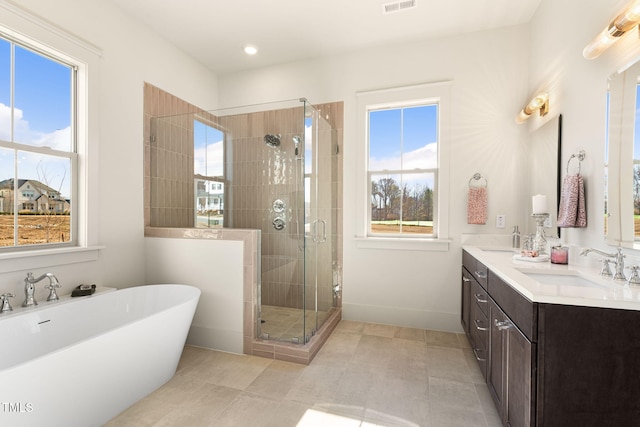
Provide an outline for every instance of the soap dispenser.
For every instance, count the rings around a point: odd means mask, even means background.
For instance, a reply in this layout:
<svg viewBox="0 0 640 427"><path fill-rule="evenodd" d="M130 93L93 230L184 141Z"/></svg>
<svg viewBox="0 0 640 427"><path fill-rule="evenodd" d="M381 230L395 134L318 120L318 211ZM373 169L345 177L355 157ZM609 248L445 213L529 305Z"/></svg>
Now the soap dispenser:
<svg viewBox="0 0 640 427"><path fill-rule="evenodd" d="M512 234L512 247L518 249L520 248L520 233L517 225L515 226L514 226Z"/></svg>

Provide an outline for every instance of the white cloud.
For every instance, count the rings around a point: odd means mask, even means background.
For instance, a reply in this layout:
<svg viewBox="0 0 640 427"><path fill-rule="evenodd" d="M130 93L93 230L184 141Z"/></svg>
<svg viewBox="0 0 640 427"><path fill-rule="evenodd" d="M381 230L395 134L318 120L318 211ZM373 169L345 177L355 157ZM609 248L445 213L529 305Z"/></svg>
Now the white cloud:
<svg viewBox="0 0 640 427"><path fill-rule="evenodd" d="M223 165L224 160L223 155L224 146L223 141L218 141L218 142L207 144L206 147L201 147L194 149L194 157L195 161L194 168L194 173L208 176L222 176L224 168Z"/></svg>
<svg viewBox="0 0 640 427"><path fill-rule="evenodd" d="M435 168L437 167L437 143L431 143L412 151L405 153L403 160L403 170L409 170L418 168L422 169ZM389 170L396 170L400 168L400 158L399 157L375 158L371 158L369 162L369 169L374 171Z"/></svg>
<svg viewBox="0 0 640 427"><path fill-rule="evenodd" d="M70 141L71 135L70 127L64 129L56 130L50 133L46 133L31 129L28 121L24 117L23 111L16 108L14 111L14 121L15 125L14 130L15 135L14 140L20 143L37 146L45 146L56 150L69 151L71 147ZM11 117L11 108L1 103L0 104L0 139L10 141Z"/></svg>
<svg viewBox="0 0 640 427"><path fill-rule="evenodd" d="M36 179L59 191L66 197L70 197L70 166L69 159L34 153L21 152L18 162L18 179ZM69 151L71 147L71 132L69 127L49 133L45 133L30 129L30 125L23 115L23 111L19 109L14 109L14 141L24 144L41 147L49 147L56 150ZM11 127L11 108L0 102L0 139L10 141L11 137L10 131ZM0 179L5 179L13 177L13 154L9 157L3 155L3 169Z"/></svg>

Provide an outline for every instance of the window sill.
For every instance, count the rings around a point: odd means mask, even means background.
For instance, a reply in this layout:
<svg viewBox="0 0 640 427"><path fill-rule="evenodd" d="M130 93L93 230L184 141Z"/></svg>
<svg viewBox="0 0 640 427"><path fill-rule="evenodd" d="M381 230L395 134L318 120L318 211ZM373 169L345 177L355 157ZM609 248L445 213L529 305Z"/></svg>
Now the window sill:
<svg viewBox="0 0 640 427"><path fill-rule="evenodd" d="M74 247L15 252L0 254L0 273L28 270L35 268L41 268L78 263L96 261L100 250L105 248L102 246L93 246L91 247Z"/></svg>
<svg viewBox="0 0 640 427"><path fill-rule="evenodd" d="M444 239L431 239L409 238L383 238L361 237L355 237L356 243L358 249L373 249L396 250L432 251L444 252L449 250L449 247L452 240Z"/></svg>

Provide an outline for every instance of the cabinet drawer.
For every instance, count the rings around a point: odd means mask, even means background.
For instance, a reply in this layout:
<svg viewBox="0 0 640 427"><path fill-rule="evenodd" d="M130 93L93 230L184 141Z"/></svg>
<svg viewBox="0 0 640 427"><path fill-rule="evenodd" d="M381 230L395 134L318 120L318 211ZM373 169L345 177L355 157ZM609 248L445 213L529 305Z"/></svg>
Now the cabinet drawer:
<svg viewBox="0 0 640 427"><path fill-rule="evenodd" d="M470 299L472 304L476 304L485 316L489 317L489 303L488 305L489 298L488 293L475 281L471 281L471 295Z"/></svg>
<svg viewBox="0 0 640 427"><path fill-rule="evenodd" d="M485 314L477 303L472 302L471 306L470 321L469 325L473 351L482 371L484 377L486 378L488 353L489 347L489 329L488 316ZM481 287L474 282L472 282L472 290L474 287L479 288Z"/></svg>
<svg viewBox="0 0 640 427"><path fill-rule="evenodd" d="M463 251L463 265L472 275L484 289L487 289L487 283L488 271L487 267L480 262L476 260L473 256L469 254L465 251Z"/></svg>
<svg viewBox="0 0 640 427"><path fill-rule="evenodd" d="M537 342L537 332L538 316L537 305L524 297L513 288L493 273L489 271L488 292L491 297L518 328L530 341Z"/></svg>

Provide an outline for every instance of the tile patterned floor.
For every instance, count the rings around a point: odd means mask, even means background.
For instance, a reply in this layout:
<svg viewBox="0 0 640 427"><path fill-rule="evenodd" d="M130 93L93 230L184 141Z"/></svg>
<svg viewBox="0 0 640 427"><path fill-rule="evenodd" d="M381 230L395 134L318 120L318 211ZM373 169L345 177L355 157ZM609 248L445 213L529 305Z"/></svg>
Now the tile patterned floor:
<svg viewBox="0 0 640 427"><path fill-rule="evenodd" d="M322 311L314 312L309 310L306 314L306 320L307 334L303 332L304 327L303 322L304 310L293 308L264 305L261 308L261 319L265 322L261 324L260 335L267 334L270 340L274 340L291 342L295 337L300 343L305 335L312 335L310 330L315 329L316 322L321 326L330 313Z"/></svg>
<svg viewBox="0 0 640 427"><path fill-rule="evenodd" d="M321 426L451 427L455 426L492 427L501 425L489 394L465 335L347 321L343 320L309 366L244 355L237 355L189 346L185 348L177 373L168 383L109 422L106 427L143 426L217 427L234 426L312 427Z"/></svg>

